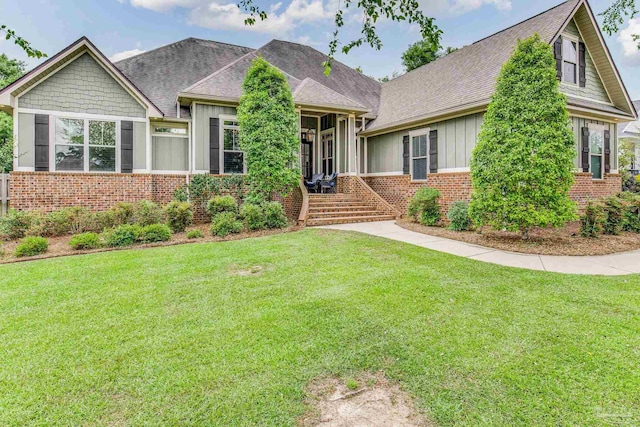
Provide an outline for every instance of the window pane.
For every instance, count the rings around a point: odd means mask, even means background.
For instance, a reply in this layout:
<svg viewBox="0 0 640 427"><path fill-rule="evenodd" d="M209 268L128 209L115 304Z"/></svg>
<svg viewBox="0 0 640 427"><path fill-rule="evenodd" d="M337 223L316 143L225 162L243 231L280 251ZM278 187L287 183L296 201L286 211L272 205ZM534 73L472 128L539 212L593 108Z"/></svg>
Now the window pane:
<svg viewBox="0 0 640 427"><path fill-rule="evenodd" d="M420 138L416 136L417 137L412 137L412 147L413 157L418 157L420 156L419 151L420 153L420 149L419 144L420 146L419 140Z"/></svg>
<svg viewBox="0 0 640 427"><path fill-rule="evenodd" d="M600 179L602 178L602 156L591 156L591 171L593 175L593 178Z"/></svg>
<svg viewBox="0 0 640 427"><path fill-rule="evenodd" d="M58 118L56 121L56 143L61 144L75 144L82 145L84 142L84 120L80 119L72 119Z"/></svg>
<svg viewBox="0 0 640 427"><path fill-rule="evenodd" d="M563 48L563 59L570 62L575 63L573 64L577 63L577 52L576 43L567 39L564 39L563 42L564 47Z"/></svg>
<svg viewBox="0 0 640 427"><path fill-rule="evenodd" d="M413 180L422 180L426 179L427 173L427 158L423 158L419 159L413 159Z"/></svg>
<svg viewBox="0 0 640 427"><path fill-rule="evenodd" d="M187 129L183 128L179 128L161 127L155 127L154 130L155 133L167 133L181 135L186 135L187 133Z"/></svg>
<svg viewBox="0 0 640 427"><path fill-rule="evenodd" d="M55 145L55 169L59 171L84 171L84 147L71 145L67 146L63 146Z"/></svg>
<svg viewBox="0 0 640 427"><path fill-rule="evenodd" d="M116 152L115 148L109 147L89 147L89 171L108 171L115 172Z"/></svg>
<svg viewBox="0 0 640 427"><path fill-rule="evenodd" d="M419 156L422 157L426 156L427 154L427 136L426 134L420 136L420 147Z"/></svg>
<svg viewBox="0 0 640 427"><path fill-rule="evenodd" d="M224 150L239 150L238 130L232 129L224 129Z"/></svg>
<svg viewBox="0 0 640 427"><path fill-rule="evenodd" d="M224 152L224 173L237 173L239 174L244 173L244 168L243 159L244 153L240 152Z"/></svg>
<svg viewBox="0 0 640 427"><path fill-rule="evenodd" d="M226 126L238 126L238 122L237 121L229 120L224 120L223 125Z"/></svg>
<svg viewBox="0 0 640 427"><path fill-rule="evenodd" d="M590 152L593 154L603 154L603 148L604 132L601 130L590 129L589 132Z"/></svg>
<svg viewBox="0 0 640 427"><path fill-rule="evenodd" d="M89 121L89 144L93 145L97 145L114 146L115 148L116 142L116 126L115 122Z"/></svg>
<svg viewBox="0 0 640 427"><path fill-rule="evenodd" d="M575 84L577 80L576 79L576 65L571 63L565 62L564 63L563 78L565 82L571 83Z"/></svg>

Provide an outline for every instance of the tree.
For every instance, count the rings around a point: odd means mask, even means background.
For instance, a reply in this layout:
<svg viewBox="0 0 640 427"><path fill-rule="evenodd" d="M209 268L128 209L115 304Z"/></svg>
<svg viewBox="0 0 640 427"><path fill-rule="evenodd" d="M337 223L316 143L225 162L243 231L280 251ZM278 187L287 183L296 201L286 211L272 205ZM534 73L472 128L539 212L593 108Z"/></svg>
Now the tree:
<svg viewBox="0 0 640 427"><path fill-rule="evenodd" d="M300 174L297 163L299 145L298 118L290 88L284 75L260 56L254 60L246 75L243 85L243 93L240 99L237 114L240 129L239 134L240 147L245 152L249 190L246 199L254 204L271 200L275 194L286 196L300 181Z"/></svg>
<svg viewBox="0 0 640 427"><path fill-rule="evenodd" d="M437 59L445 56L457 50L456 48L448 47L444 50L440 51L434 51L430 43L425 40L421 40L409 46L409 47L402 55L402 62L405 67L406 72L412 71Z"/></svg>
<svg viewBox="0 0 640 427"><path fill-rule="evenodd" d="M29 57L34 57L39 59L43 57L47 57L46 54L32 47L30 43L21 37L17 36L14 30L9 29L6 24L0 24L0 32L5 32L5 39L9 40L13 39L15 44L21 47Z"/></svg>
<svg viewBox="0 0 640 427"><path fill-rule="evenodd" d="M619 171L622 177L623 189L630 189L635 187L635 181L632 176L631 169L637 168L638 166L635 161L636 159L636 142L629 138L620 138L619 143L618 157L619 161Z"/></svg>
<svg viewBox="0 0 640 427"><path fill-rule="evenodd" d="M470 206L470 215L477 226L489 225L494 228L520 232L525 240L531 227L551 225L557 227L575 218L576 205L569 198L568 193L574 181L573 170L573 160L577 154L574 147L574 137L570 128L565 96L559 92L554 59L551 47L536 35L524 40L519 40L511 59L504 64L497 80L497 86L487 110L470 165L473 191Z"/></svg>
<svg viewBox="0 0 640 427"><path fill-rule="evenodd" d="M0 173L4 170L9 171L12 169L13 159L13 121L11 116L3 112L0 112ZM26 64L20 60L10 59L4 54L0 54L0 88L1 88L13 82L23 75L26 69Z"/></svg>
<svg viewBox="0 0 640 427"><path fill-rule="evenodd" d="M603 16L603 29L608 35L612 35L618 32L626 19L633 19L638 14L638 10L636 9L635 0L614 0L611 6L599 15ZM633 35L634 40L639 42L638 46L640 50L640 35Z"/></svg>

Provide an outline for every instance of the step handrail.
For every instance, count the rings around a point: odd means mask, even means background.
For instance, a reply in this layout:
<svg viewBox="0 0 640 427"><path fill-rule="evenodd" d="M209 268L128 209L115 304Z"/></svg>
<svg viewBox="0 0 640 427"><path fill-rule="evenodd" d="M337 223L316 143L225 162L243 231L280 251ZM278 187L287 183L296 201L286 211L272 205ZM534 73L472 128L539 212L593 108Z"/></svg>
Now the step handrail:
<svg viewBox="0 0 640 427"><path fill-rule="evenodd" d="M305 226L308 218L309 204L309 194L305 185L304 184L304 176L299 182L299 187L301 191L302 195L302 204L300 212L298 219L298 225Z"/></svg>

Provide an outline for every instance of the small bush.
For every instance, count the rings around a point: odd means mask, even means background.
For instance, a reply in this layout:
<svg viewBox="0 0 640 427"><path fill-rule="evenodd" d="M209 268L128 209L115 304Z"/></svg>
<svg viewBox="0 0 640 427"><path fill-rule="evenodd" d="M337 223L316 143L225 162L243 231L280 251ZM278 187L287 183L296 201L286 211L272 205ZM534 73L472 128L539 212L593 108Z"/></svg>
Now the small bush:
<svg viewBox="0 0 640 427"><path fill-rule="evenodd" d="M15 253L16 257L24 257L33 256L46 253L48 249L48 243L46 239L42 237L34 236L30 236L32 237L27 237L18 244L16 248Z"/></svg>
<svg viewBox="0 0 640 427"><path fill-rule="evenodd" d="M448 211L447 216L450 222L449 229L456 231L466 231L470 229L472 225L472 222L469 216L469 206L468 202L464 201L455 201L450 207Z"/></svg>
<svg viewBox="0 0 640 427"><path fill-rule="evenodd" d="M195 230L190 230L186 233L186 237L189 239L197 239L205 237L199 229L193 229Z"/></svg>
<svg viewBox="0 0 640 427"><path fill-rule="evenodd" d="M437 225L441 218L438 200L440 196L439 190L427 187L421 187L416 193L410 201L408 205L408 215L417 221L424 225L430 226Z"/></svg>
<svg viewBox="0 0 640 427"><path fill-rule="evenodd" d="M173 232L183 232L187 226L191 225L193 218L193 213L189 202L172 201L164 207L167 219L167 223Z"/></svg>
<svg viewBox="0 0 640 427"><path fill-rule="evenodd" d="M265 229L267 225L266 222L265 213L262 207L259 205L248 203L242 205L240 215L243 219L245 226L250 230L258 230Z"/></svg>
<svg viewBox="0 0 640 427"><path fill-rule="evenodd" d="M31 225L32 225L34 218L33 214L25 211L18 211L11 208L4 217L0 217L0 238L16 239L23 238Z"/></svg>
<svg viewBox="0 0 640 427"><path fill-rule="evenodd" d="M140 240L144 243L162 242L170 240L172 234L171 230L168 225L162 224L152 224L146 226L142 228L142 232L140 236Z"/></svg>
<svg viewBox="0 0 640 427"><path fill-rule="evenodd" d="M111 247L117 247L130 246L134 244L139 240L143 233L141 227L137 225L123 224L111 230L103 232L101 236L106 246Z"/></svg>
<svg viewBox="0 0 640 427"><path fill-rule="evenodd" d="M131 220L132 223L142 226L148 226L146 225L165 223L164 219L165 215L164 212L160 206L153 202L148 200L142 200L133 205L133 214Z"/></svg>
<svg viewBox="0 0 640 427"><path fill-rule="evenodd" d="M595 238L603 231L603 227L606 217L602 204L598 202L590 201L587 205L584 213L581 218L581 226L580 233L583 237L590 238Z"/></svg>
<svg viewBox="0 0 640 427"><path fill-rule="evenodd" d="M605 220L603 224L603 234L616 235L622 231L624 220L623 214L624 212L624 206L621 200L615 196L604 199L604 206Z"/></svg>
<svg viewBox="0 0 640 427"><path fill-rule="evenodd" d="M62 218L66 218L69 224L69 232L72 234L77 234L87 232L96 231L100 229L96 221L96 215L87 208L76 206L78 207L72 207L61 209L58 213Z"/></svg>
<svg viewBox="0 0 640 427"><path fill-rule="evenodd" d="M220 213L227 212L231 212L235 214L238 212L238 205L236 200L233 196L227 195L222 196L217 196L210 199L207 206L208 211L212 217Z"/></svg>
<svg viewBox="0 0 640 427"><path fill-rule="evenodd" d="M38 233L34 233L32 229L29 231L34 235L55 237L69 234L71 230L71 220L68 214L68 211L63 209L59 211L51 212L39 218L38 222L42 231Z"/></svg>
<svg viewBox="0 0 640 427"><path fill-rule="evenodd" d="M133 222L134 208L134 204L127 202L119 202L107 211L112 218L113 223L112 226L115 226L132 223Z"/></svg>
<svg viewBox="0 0 640 427"><path fill-rule="evenodd" d="M239 233L243 230L243 226L242 222L238 220L235 214L231 212L223 212L214 216L212 221L211 230L211 234L221 237L227 236L229 234L235 234Z"/></svg>
<svg viewBox="0 0 640 427"><path fill-rule="evenodd" d="M620 194L620 198L624 201L623 226L624 231L635 233L640 233L640 195L629 192L624 192Z"/></svg>
<svg viewBox="0 0 640 427"><path fill-rule="evenodd" d="M287 218L285 214L284 209L281 203L273 201L274 202L266 202L263 206L266 227L271 229L282 228L287 226Z"/></svg>
<svg viewBox="0 0 640 427"><path fill-rule="evenodd" d="M69 244L73 250L79 250L96 249L101 247L101 242L100 237L97 233L93 232L89 232L85 233L79 234L73 236L70 240Z"/></svg>

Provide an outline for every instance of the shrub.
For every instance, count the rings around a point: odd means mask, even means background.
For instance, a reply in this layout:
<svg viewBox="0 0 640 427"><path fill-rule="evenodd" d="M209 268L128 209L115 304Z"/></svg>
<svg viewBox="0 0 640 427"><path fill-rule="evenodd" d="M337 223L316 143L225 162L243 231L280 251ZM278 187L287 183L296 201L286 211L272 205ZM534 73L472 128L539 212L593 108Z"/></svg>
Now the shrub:
<svg viewBox="0 0 640 427"><path fill-rule="evenodd" d="M164 212L160 206L153 202L148 200L142 200L134 204L133 209L133 214L131 220L132 223L142 226L147 226L147 225L164 223Z"/></svg>
<svg viewBox="0 0 640 427"><path fill-rule="evenodd" d="M581 218L581 226L580 233L583 237L594 238L598 236L602 231L604 222L606 218L602 204L598 202L590 201L587 205L584 213Z"/></svg>
<svg viewBox="0 0 640 427"><path fill-rule="evenodd" d="M62 236L70 233L71 229L71 220L66 209L58 211L51 212L39 218L38 222L41 230L39 233L34 233L32 229L30 234L44 236Z"/></svg>
<svg viewBox="0 0 640 427"><path fill-rule="evenodd" d="M193 229L195 230L190 230L186 233L186 237L189 239L198 239L204 237L202 233L199 229Z"/></svg>
<svg viewBox="0 0 640 427"><path fill-rule="evenodd" d="M612 196L604 199L604 209L605 219L603 225L603 234L616 235L622 231L624 220L624 206L621 200L617 196Z"/></svg>
<svg viewBox="0 0 640 427"><path fill-rule="evenodd" d="M41 254L46 253L48 249L48 243L46 239L42 237L36 236L25 237L16 247L15 252L16 257L24 257L33 256Z"/></svg>
<svg viewBox="0 0 640 427"><path fill-rule="evenodd" d="M238 220L235 214L231 212L223 212L214 216L212 222L211 229L211 233L216 236L223 237L233 233L234 234L239 233L243 230L243 226L242 222Z"/></svg>
<svg viewBox="0 0 640 427"><path fill-rule="evenodd" d="M162 224L150 224L142 228L142 232L140 236L140 240L144 243L162 242L170 240L172 234L171 230L168 225Z"/></svg>
<svg viewBox="0 0 640 427"><path fill-rule="evenodd" d="M465 231L470 229L472 225L472 222L469 216L469 211L468 213L469 206L468 202L464 201L455 201L450 207L448 211L447 216L450 222L449 229L456 231Z"/></svg>
<svg viewBox="0 0 640 427"><path fill-rule="evenodd" d="M69 244L73 250L79 250L96 249L101 247L100 237L97 233L93 232L88 232L86 233L78 234L73 236L70 240Z"/></svg>
<svg viewBox="0 0 640 427"><path fill-rule="evenodd" d="M238 205L236 200L233 196L227 195L222 196L216 196L209 200L207 207L208 211L212 217L220 213L226 212L230 212L236 214L238 211Z"/></svg>
<svg viewBox="0 0 640 427"><path fill-rule="evenodd" d="M247 229L252 230L260 230L266 228L266 221L265 214L263 208L259 205L248 203L242 205L240 213L241 218L242 218Z"/></svg>
<svg viewBox="0 0 640 427"><path fill-rule="evenodd" d="M112 226L116 226L133 222L134 208L134 204L127 202L119 202L107 211L112 218L113 223Z"/></svg>
<svg viewBox="0 0 640 427"><path fill-rule="evenodd" d="M275 202L266 202L263 206L266 227L271 229L282 228L287 226L287 218L285 214L284 209L281 203L273 201Z"/></svg>
<svg viewBox="0 0 640 427"><path fill-rule="evenodd" d="M640 233L640 195L628 192L624 192L620 194L620 198L624 201L623 226L624 231L636 233Z"/></svg>
<svg viewBox="0 0 640 427"><path fill-rule="evenodd" d="M33 222L33 214L25 211L18 211L14 209L10 209L4 217L0 217L0 237L11 239L16 239L23 238Z"/></svg>
<svg viewBox="0 0 640 427"><path fill-rule="evenodd" d="M106 246L111 247L120 247L133 245L139 240L143 233L141 227L137 225L123 224L111 230L103 232L101 236Z"/></svg>
<svg viewBox="0 0 640 427"><path fill-rule="evenodd" d="M96 221L96 215L88 209L83 207L70 207L59 210L60 217L65 217L69 224L69 232L72 234L76 234L93 231L96 231L100 229Z"/></svg>
<svg viewBox="0 0 640 427"><path fill-rule="evenodd" d="M167 223L173 232L183 232L187 226L191 225L193 218L193 213L189 202L172 201L164 207L167 219Z"/></svg>
<svg viewBox="0 0 640 427"><path fill-rule="evenodd" d="M536 34L531 37L517 42L516 48L511 57L503 66L498 78L470 163L473 192L469 212L474 224L479 227L489 224L492 228L520 232L525 239L532 227L552 225L558 227L576 218L576 205L568 196L574 181L573 164L576 154L574 136L570 128L565 95L560 92L556 72L556 66L551 46Z"/></svg>
<svg viewBox="0 0 640 427"><path fill-rule="evenodd" d="M416 193L410 201L408 205L408 215L424 225L432 226L438 224L440 220L440 210L438 202L440 195L439 191L435 189L427 187L421 187Z"/></svg>

